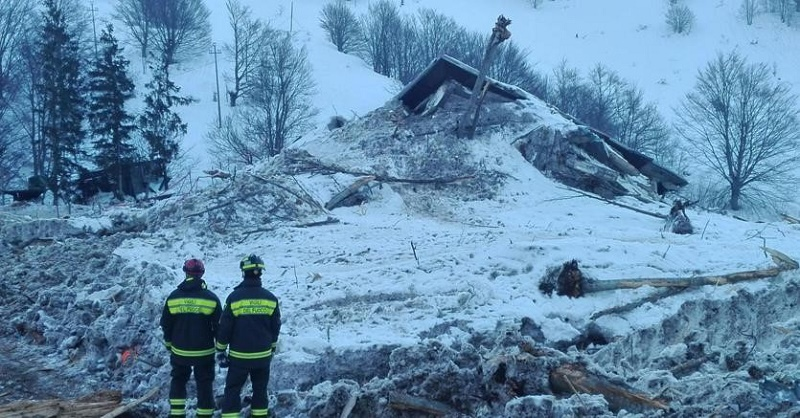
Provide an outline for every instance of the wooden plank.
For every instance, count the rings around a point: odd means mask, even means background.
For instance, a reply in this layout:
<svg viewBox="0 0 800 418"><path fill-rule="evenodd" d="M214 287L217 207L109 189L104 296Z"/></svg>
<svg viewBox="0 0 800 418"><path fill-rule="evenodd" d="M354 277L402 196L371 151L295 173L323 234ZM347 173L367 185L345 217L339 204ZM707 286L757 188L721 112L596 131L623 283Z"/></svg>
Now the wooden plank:
<svg viewBox="0 0 800 418"><path fill-rule="evenodd" d="M443 403L422 398L404 394L394 393L390 397L389 402L389 406L394 409L415 411L422 412L436 416L444 416L457 412L451 407Z"/></svg>

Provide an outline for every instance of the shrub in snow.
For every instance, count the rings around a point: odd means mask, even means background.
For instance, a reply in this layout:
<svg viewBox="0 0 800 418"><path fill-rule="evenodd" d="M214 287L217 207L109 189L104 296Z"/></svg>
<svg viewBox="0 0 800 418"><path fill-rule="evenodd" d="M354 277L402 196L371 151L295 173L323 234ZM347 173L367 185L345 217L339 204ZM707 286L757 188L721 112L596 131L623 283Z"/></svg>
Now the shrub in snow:
<svg viewBox="0 0 800 418"><path fill-rule="evenodd" d="M666 22L674 33L681 34L687 34L691 31L695 18L694 13L685 5L674 5L668 8L666 16Z"/></svg>

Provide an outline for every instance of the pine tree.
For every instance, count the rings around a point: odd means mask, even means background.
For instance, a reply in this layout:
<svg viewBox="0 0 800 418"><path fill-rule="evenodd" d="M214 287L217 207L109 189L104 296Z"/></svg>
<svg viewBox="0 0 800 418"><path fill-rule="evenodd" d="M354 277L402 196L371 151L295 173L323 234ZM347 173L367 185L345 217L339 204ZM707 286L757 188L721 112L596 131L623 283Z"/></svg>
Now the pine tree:
<svg viewBox="0 0 800 418"><path fill-rule="evenodd" d="M163 65L153 71L153 79L144 86L149 89L145 99L145 107L144 112L139 118L139 127L142 137L147 141L150 160L159 161L164 174L166 171L166 167L177 155L179 151L179 141L187 131L187 124L182 122L178 114L173 111L173 106L181 106L190 104L192 99L178 95L181 89L170 80L166 65ZM161 187L166 189L169 184L165 184Z"/></svg>
<svg viewBox="0 0 800 418"><path fill-rule="evenodd" d="M95 150L94 161L99 168L111 169L116 180L117 197L121 198L123 165L135 159L135 148L130 142L134 118L125 110L125 103L134 96L134 84L127 74L129 62L122 55L122 50L113 34L113 25L108 25L101 35L102 52L89 73L89 87L90 93L88 118L93 136L93 145Z"/></svg>
<svg viewBox="0 0 800 418"><path fill-rule="evenodd" d="M48 181L48 186L52 192L54 205L58 205L58 201L63 192L66 199L72 194L71 187L73 177L82 169L80 162L84 134L82 123L85 116L85 104L81 93L84 83L80 62L80 49L74 36L69 33L62 10L56 0L44 0L43 25L38 53L38 57L41 63L41 77L36 87L40 105L41 123L41 135L45 161L44 174Z"/></svg>

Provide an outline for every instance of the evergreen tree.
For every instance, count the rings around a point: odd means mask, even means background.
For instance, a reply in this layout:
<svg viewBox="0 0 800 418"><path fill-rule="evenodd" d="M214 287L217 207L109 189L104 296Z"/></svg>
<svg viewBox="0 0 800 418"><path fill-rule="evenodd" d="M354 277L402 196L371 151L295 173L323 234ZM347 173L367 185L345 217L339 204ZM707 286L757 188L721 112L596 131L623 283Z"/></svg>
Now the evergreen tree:
<svg viewBox="0 0 800 418"><path fill-rule="evenodd" d="M144 86L149 90L145 98L145 111L139 118L139 129L148 146L148 153L151 160L160 162L162 171L166 174L166 166L177 156L179 149L179 141L187 131L187 124L182 122L178 114L173 111L173 106L189 105L193 100L179 95L180 87L174 84L169 78L167 65L163 65L153 71L153 79ZM167 183L161 187L166 188Z"/></svg>
<svg viewBox="0 0 800 418"><path fill-rule="evenodd" d="M93 137L93 144L95 151L94 159L97 166L106 169L111 168L116 179L117 197L121 199L122 169L124 164L133 160L135 156L135 148L130 142L131 133L134 129L133 118L125 109L125 102L133 97L134 84L127 74L129 62L122 55L122 50L113 34L113 25L108 25L101 35L100 42L102 46L101 55L94 64L94 68L89 73L89 84L90 96L88 116Z"/></svg>
<svg viewBox="0 0 800 418"><path fill-rule="evenodd" d="M85 104L81 93L84 83L81 71L79 46L72 34L68 31L62 10L56 0L44 0L43 26L37 55L41 63L41 77L36 86L40 107L42 148L44 152L44 162L43 175L48 179L48 187L52 191L54 205L58 205L58 200L62 197L69 198L72 192L70 187L73 178L81 169L80 159L84 135L82 124L85 114Z"/></svg>

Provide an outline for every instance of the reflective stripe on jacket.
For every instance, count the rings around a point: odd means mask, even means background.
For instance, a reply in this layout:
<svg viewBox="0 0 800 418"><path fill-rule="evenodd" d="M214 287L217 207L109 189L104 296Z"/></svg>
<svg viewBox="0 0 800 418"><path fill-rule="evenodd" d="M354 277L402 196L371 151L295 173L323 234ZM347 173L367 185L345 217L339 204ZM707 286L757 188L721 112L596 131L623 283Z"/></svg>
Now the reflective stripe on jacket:
<svg viewBox="0 0 800 418"><path fill-rule="evenodd" d="M164 305L160 322L164 335L164 343L170 350L176 361L185 364L197 364L213 360L215 349L214 338L222 311L220 300L215 294L206 288L206 284L202 279L187 277L168 297Z"/></svg>
<svg viewBox="0 0 800 418"><path fill-rule="evenodd" d="M231 362L237 362L246 367L261 367L270 359L279 336L281 325L281 317L278 299L272 293L261 286L261 280L256 278L248 278L243 280L227 298L218 329L216 348L220 351L229 350L228 355Z"/></svg>

